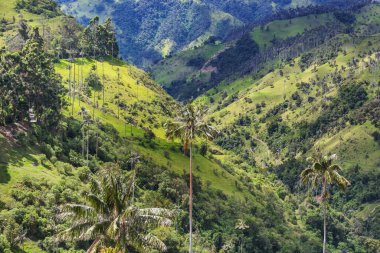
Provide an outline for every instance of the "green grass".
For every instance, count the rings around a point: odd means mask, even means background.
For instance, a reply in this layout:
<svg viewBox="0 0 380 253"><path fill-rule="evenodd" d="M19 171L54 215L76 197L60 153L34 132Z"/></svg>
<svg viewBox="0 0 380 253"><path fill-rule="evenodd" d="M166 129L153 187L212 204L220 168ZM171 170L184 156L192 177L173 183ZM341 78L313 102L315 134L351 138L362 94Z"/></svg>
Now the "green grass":
<svg viewBox="0 0 380 253"><path fill-rule="evenodd" d="M8 40L14 37L17 33L18 26L18 22L22 19L26 20L28 27L38 27L41 29L43 25L45 25L50 28L52 33L57 32L62 22L61 21L64 16L59 16L52 18L42 18L42 16L36 14L30 13L24 10L19 11L19 12L15 10L17 0L7 0L5 1L0 1L0 15L5 18L9 22L13 22L14 18L15 22L8 25L7 27L7 31L1 34L0 35L0 47L6 46Z"/></svg>
<svg viewBox="0 0 380 253"><path fill-rule="evenodd" d="M192 76L196 76L200 74L198 69L191 66L187 66L187 62L191 59L200 58L207 60L217 53L219 51L223 49L224 45L220 44L215 45L206 45L195 49L191 49L183 51L172 57L166 59L162 61L153 67L152 71L154 75L157 82L167 87L170 87L172 82L176 80L185 80Z"/></svg>
<svg viewBox="0 0 380 253"><path fill-rule="evenodd" d="M274 38L282 40L291 37L304 33L306 29L310 30L332 22L337 22L332 14L320 14L318 15L311 15L285 20L277 20L269 23L265 25L263 30L259 27L254 28L251 34L252 38L258 43L261 49L271 46L271 42Z"/></svg>
<svg viewBox="0 0 380 253"><path fill-rule="evenodd" d="M124 117L128 116L134 118L140 128L139 133L142 134L141 127L149 127L154 131L156 135L162 138L164 137L164 132L162 125L168 118L161 108L154 103L158 102L168 100L169 104L174 103L160 86L153 82L149 78L145 73L130 65L124 63L107 61L103 62L86 59L79 59L75 61L76 75L76 86L82 85L82 70L84 83L92 67L96 67L96 73L102 80L104 75L104 108L103 101L102 91L97 91L91 90L91 96L86 97L82 94L81 103L78 98L79 94L76 95L75 102L70 105L65 113L67 115L73 114L73 116L79 118L78 114L83 106L92 114L95 108L95 118L99 118L118 127L118 131L124 129ZM66 87L70 87L67 81L69 74L68 65L72 66L71 77L74 75L73 68L73 64L66 61L62 61L55 65L57 70L64 78ZM130 108L135 105L141 105L143 110L137 110L137 115L132 115ZM118 102L122 102L127 105L127 110L119 109L119 118L117 118L118 114ZM149 116L153 117L153 123L146 122ZM118 70L120 74L120 81L118 84ZM96 106L94 107L94 97Z"/></svg>
<svg viewBox="0 0 380 253"><path fill-rule="evenodd" d="M294 64L286 64L282 66L283 76L278 72L279 62L269 62L266 66L271 66L276 70L265 74L260 78L248 75L230 83L223 82L197 99L195 103L209 105L213 112L209 117L215 119L216 123L220 129L231 127L238 128L245 128L234 125L240 115L246 115L253 116L253 120L258 124L259 128L250 127L244 129L252 134L251 136L259 138L267 134L266 124L258 122L263 115L275 106L287 100L292 101L291 95L298 90L296 84L302 82L309 83L311 79L321 78L334 72L336 68L329 65L335 61L337 68L346 67L353 57L357 57L363 52L372 51L370 55L363 58L364 62L369 62L370 58L375 59L376 47L380 41L379 37L372 37L361 41L356 40L353 46L352 40L345 35L337 35L336 39L342 40L342 47L346 52L340 52L336 58L314 68L314 64L303 72L298 65L300 58L294 59ZM325 142L323 149L327 152L337 152L346 167L355 163L372 170L378 167L380 154L377 147L370 134L374 131L374 127L367 124L355 127L348 127L336 134L336 137L325 136L315 142L319 144ZM322 89L312 85L309 95L299 92L304 100L301 106L281 113L282 120L290 126L302 121L312 122L324 112L322 108L323 98L316 93ZM375 68L370 71L360 59L358 68L352 70L355 77L350 78L348 69L342 73L342 77L351 80L348 84L354 81L368 81L373 84L377 82L380 70ZM332 80L330 76L326 80L329 90L325 97L334 98L337 93L337 87L331 84ZM264 144L254 155L257 161L263 160L267 154ZM266 106L260 114L256 114L256 104L265 102ZM233 95L237 95L237 100L226 106L220 106ZM375 96L375 90L368 86L367 91L371 99ZM316 99L311 103L307 102L308 95ZM347 142L338 141L341 135ZM222 93L227 93L227 98L223 100ZM275 159L268 159L275 163L280 162ZM277 26L284 26L283 20ZM325 14L316 16L327 18ZM308 20L307 16L299 20ZM372 46L369 46L368 41L372 41ZM215 102L209 103L211 97ZM378 11L373 7L372 12ZM315 23L321 24L324 20ZM314 20L314 15L309 19ZM298 23L293 20L292 24Z"/></svg>
<svg viewBox="0 0 380 253"><path fill-rule="evenodd" d="M41 160L40 152L38 152L37 147L25 146L15 143L10 142L0 135L0 162L1 160L0 169L0 192L1 200L12 206L12 200L9 195L11 188L19 181L25 177L29 177L38 180L45 179L51 182L58 182L59 178L59 174L49 162L45 165L41 165Z"/></svg>
<svg viewBox="0 0 380 253"><path fill-rule="evenodd" d="M366 124L347 127L335 135L326 134L315 143L315 147L319 147L326 152L331 153L336 153L342 162L343 167L350 167L358 164L364 171L370 171L379 166L380 160L380 148L371 135L377 128L368 122L364 123Z"/></svg>

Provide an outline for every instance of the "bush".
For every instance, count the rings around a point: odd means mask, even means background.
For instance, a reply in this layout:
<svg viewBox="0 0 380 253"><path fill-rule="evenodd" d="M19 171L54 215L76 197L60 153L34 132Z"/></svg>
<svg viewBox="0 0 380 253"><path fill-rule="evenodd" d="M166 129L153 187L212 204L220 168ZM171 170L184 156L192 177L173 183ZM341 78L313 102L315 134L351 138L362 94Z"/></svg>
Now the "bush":
<svg viewBox="0 0 380 253"><path fill-rule="evenodd" d="M207 144L206 143L202 143L200 148L199 153L203 156L205 156L207 154L208 148Z"/></svg>
<svg viewBox="0 0 380 253"><path fill-rule="evenodd" d="M59 173L66 175L71 175L73 171L74 167L70 164L58 161L55 165Z"/></svg>
<svg viewBox="0 0 380 253"><path fill-rule="evenodd" d="M54 156L55 156L55 152L53 148L52 148L50 144L43 144L41 147L41 152L46 155L47 158L50 159Z"/></svg>
<svg viewBox="0 0 380 253"><path fill-rule="evenodd" d="M7 239L4 235L0 234L0 252L9 253L13 252L11 250L11 246Z"/></svg>

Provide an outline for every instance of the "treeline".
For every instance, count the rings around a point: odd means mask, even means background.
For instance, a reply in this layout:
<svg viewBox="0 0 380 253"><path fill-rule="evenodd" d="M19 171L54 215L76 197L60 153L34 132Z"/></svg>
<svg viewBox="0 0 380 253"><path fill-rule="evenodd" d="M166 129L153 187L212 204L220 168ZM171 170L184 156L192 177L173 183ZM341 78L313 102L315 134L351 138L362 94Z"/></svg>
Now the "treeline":
<svg viewBox="0 0 380 253"><path fill-rule="evenodd" d="M57 30L53 31L48 24L48 20L41 20L40 33L44 41L44 50L55 57L57 61L59 59L82 57L91 57L95 58L110 57L114 57L115 58L119 56L119 47L117 42L116 35L111 19L107 19L102 25L97 17L90 21L89 25L84 28L80 25L77 22L74 18L65 16L60 19L61 22ZM6 50L14 52L20 50L29 38L30 31L30 27L25 19L20 19L17 26L18 33L14 36L7 39ZM15 20L11 21L3 19L1 22L3 31L8 30L8 26L13 30L15 25Z"/></svg>
<svg viewBox="0 0 380 253"><path fill-rule="evenodd" d="M116 34L111 19L107 19L103 24L99 22L99 17L95 17L90 21L88 26L83 29L73 18L65 17L65 21L58 32L58 37L52 41L51 49L57 56L59 58L88 57L98 58L107 57L118 57L119 53L119 47L116 38Z"/></svg>
<svg viewBox="0 0 380 253"><path fill-rule="evenodd" d="M58 16L62 14L62 12L60 12L58 4L53 0L17 0L16 6L16 10L20 11L21 10L25 10L31 13L42 15L49 18Z"/></svg>

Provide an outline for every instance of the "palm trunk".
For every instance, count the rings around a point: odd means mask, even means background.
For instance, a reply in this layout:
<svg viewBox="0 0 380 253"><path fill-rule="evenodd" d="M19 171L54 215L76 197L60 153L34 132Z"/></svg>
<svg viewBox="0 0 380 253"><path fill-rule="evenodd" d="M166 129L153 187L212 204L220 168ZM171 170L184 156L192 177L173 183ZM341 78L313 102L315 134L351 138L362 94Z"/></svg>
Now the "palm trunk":
<svg viewBox="0 0 380 253"><path fill-rule="evenodd" d="M326 253L326 238L327 234L326 219L326 207L324 204L323 209L324 223L323 227L324 225L324 231L323 246L323 253Z"/></svg>
<svg viewBox="0 0 380 253"><path fill-rule="evenodd" d="M323 239L323 253L326 253L327 230L326 223L326 205L325 201L326 191L326 179L327 178L323 177L323 186L321 199L322 203L323 211L323 220L324 218L323 225L323 234L324 232Z"/></svg>
<svg viewBox="0 0 380 253"><path fill-rule="evenodd" d="M190 177L189 181L190 187L189 192L190 190L189 197L189 253L191 253L193 252L192 245L192 216L193 202L193 198L192 179L192 143L190 143Z"/></svg>
<svg viewBox="0 0 380 253"><path fill-rule="evenodd" d="M87 152L86 156L87 162L86 161L87 164L87 168L89 165L89 129L87 129Z"/></svg>

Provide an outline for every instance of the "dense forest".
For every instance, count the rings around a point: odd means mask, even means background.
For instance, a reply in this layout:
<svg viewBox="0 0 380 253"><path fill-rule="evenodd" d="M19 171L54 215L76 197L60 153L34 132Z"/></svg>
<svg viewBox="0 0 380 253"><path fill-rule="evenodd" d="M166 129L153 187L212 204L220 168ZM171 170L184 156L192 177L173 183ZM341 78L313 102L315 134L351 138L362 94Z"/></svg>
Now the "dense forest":
<svg viewBox="0 0 380 253"><path fill-rule="evenodd" d="M258 1L117 1L94 1L13 0L0 2L0 107L0 252L44 253L49 252L97 252L108 253L131 252L348 252L377 253L380 246L380 192L378 187L380 174L380 4L372 1L310 1L310 5L296 1L277 0L269 4ZM124 59L140 64L150 62L145 72ZM84 14L82 3L94 9Z"/></svg>

